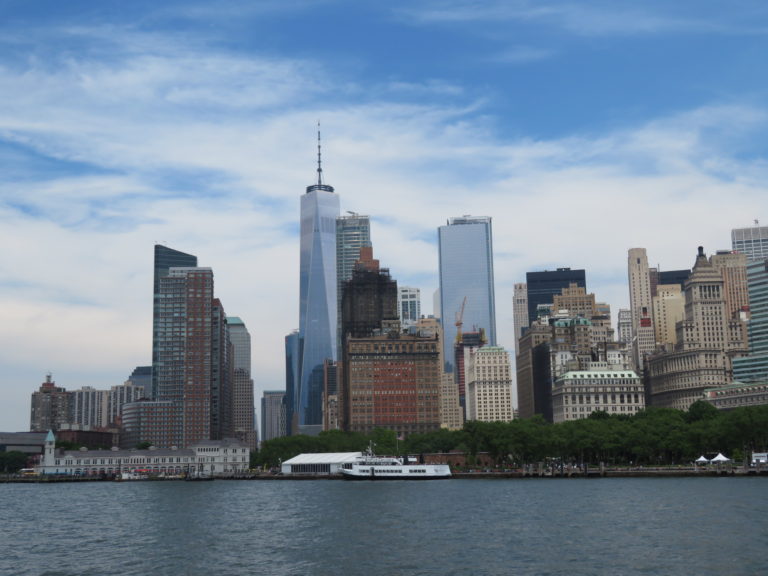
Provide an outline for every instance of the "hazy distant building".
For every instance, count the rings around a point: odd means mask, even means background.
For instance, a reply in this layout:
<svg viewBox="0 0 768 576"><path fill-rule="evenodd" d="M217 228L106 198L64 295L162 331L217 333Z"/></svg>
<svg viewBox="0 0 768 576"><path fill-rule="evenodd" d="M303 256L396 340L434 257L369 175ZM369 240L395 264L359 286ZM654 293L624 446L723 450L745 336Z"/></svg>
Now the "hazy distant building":
<svg viewBox="0 0 768 576"><path fill-rule="evenodd" d="M336 226L340 211L339 197L334 192L334 188L323 183L318 132L318 156L317 183L307 187L306 192L301 198L300 240L300 298L297 388L294 408L295 424L291 433L316 434L322 430L322 415L324 364L326 359L337 360L337 253Z"/></svg>
<svg viewBox="0 0 768 576"><path fill-rule="evenodd" d="M151 367L141 367L144 368L150 368L146 379L141 383L136 383L130 379L121 385L112 386L108 392L108 409L107 426L111 427L120 425L122 421L122 409L124 405L148 397L147 393L151 388Z"/></svg>
<svg viewBox="0 0 768 576"><path fill-rule="evenodd" d="M143 394L140 396L146 398L151 398L152 392L152 366L137 366L132 372L126 381L126 384L129 383L136 387L143 389Z"/></svg>
<svg viewBox="0 0 768 576"><path fill-rule="evenodd" d="M438 228L441 319L443 323L443 348L446 371L453 371L452 351L457 334L456 325L451 320L461 314L468 331L483 331L488 344L496 346L496 322L491 217L464 216L449 219L446 225Z"/></svg>
<svg viewBox="0 0 768 576"><path fill-rule="evenodd" d="M35 432L44 432L50 430L57 430L69 421L69 397L65 388L56 386L49 372L44 383L42 383L38 391L32 393L31 408L30 431Z"/></svg>
<svg viewBox="0 0 768 576"><path fill-rule="evenodd" d="M469 354L466 370L467 376L466 405L466 419L490 422L508 422L513 420L514 416L512 397L512 376L510 359L507 351L501 347L487 346L474 349Z"/></svg>
<svg viewBox="0 0 768 576"><path fill-rule="evenodd" d="M292 435L299 434L298 420L299 414L300 385L299 376L300 350L300 338L298 330L294 330L285 337L285 363L286 385L286 396L285 400L286 408L286 435Z"/></svg>
<svg viewBox="0 0 768 576"><path fill-rule="evenodd" d="M401 326L404 329L415 325L421 317L420 289L414 287L400 286L398 289L398 309Z"/></svg>
<svg viewBox="0 0 768 576"><path fill-rule="evenodd" d="M733 229L731 233L732 245L733 250L745 254L748 260L753 261L768 258L768 226L759 226L757 219L754 226L750 227Z"/></svg>
<svg viewBox="0 0 768 576"><path fill-rule="evenodd" d="M618 340L628 345L631 341L632 333L632 317L631 310L627 309L622 309L618 310L617 327Z"/></svg>
<svg viewBox="0 0 768 576"><path fill-rule="evenodd" d="M109 390L98 390L92 387L86 387L68 393L69 397L69 411L68 424L74 424L96 428L101 427L106 427L109 422Z"/></svg>
<svg viewBox="0 0 768 576"><path fill-rule="evenodd" d="M234 436L249 446L252 451L257 449L257 439L254 408L254 384L251 374L251 339L245 323L239 317L228 316L226 320L229 332L229 338L233 348L232 371L232 431Z"/></svg>
<svg viewBox="0 0 768 576"><path fill-rule="evenodd" d="M264 442L281 437L286 436L286 413L285 392L281 391L264 391L261 401L261 441Z"/></svg>
<svg viewBox="0 0 768 576"><path fill-rule="evenodd" d="M737 317L743 315L745 319L750 306L747 276L747 264L748 260L745 254L731 251L718 251L710 259L712 266L720 272L723 278L723 292L726 308L726 313L732 317Z"/></svg>
<svg viewBox="0 0 768 576"><path fill-rule="evenodd" d="M676 346L673 352L661 352L648 356L647 375L648 392L651 405L686 410L694 402L702 398L706 389L725 386L732 382L732 360L746 353L744 322L728 313L725 296L723 274L708 260L701 246L685 290L685 318L677 324Z"/></svg>

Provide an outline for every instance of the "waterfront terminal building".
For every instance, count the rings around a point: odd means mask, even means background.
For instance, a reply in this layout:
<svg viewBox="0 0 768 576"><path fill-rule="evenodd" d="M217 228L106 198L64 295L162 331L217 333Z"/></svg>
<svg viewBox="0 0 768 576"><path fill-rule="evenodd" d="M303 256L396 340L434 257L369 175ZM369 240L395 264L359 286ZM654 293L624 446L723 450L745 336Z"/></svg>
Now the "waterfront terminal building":
<svg viewBox="0 0 768 576"><path fill-rule="evenodd" d="M113 475L128 473L140 475L165 476L187 475L192 476L229 476L245 472L249 467L249 448L247 444L235 439L201 441L187 448L163 448L143 450L122 450L114 447L110 450L90 450L83 448L79 450L69 451L55 449L55 436L50 430L45 440L44 456L41 463L37 468L38 473L83 476Z"/></svg>

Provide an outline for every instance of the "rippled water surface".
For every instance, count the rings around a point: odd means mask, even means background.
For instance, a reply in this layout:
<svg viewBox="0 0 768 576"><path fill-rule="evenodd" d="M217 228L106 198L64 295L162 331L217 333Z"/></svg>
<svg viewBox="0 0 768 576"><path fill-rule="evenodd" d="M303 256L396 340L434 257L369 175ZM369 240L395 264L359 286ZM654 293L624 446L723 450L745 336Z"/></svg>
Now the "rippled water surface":
<svg viewBox="0 0 768 576"><path fill-rule="evenodd" d="M419 575L742 575L768 574L768 478L687 478L683 479L599 479L457 480L418 482L268 481L161 482L0 485L0 575L64 576L87 575L243 575L247 574L376 576Z"/></svg>

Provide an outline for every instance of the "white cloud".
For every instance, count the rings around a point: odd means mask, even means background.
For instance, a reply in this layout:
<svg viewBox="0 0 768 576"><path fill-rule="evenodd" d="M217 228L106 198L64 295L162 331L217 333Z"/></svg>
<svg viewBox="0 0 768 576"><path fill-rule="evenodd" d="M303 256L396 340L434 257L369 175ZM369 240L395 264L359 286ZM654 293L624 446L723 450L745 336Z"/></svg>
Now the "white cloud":
<svg viewBox="0 0 768 576"><path fill-rule="evenodd" d="M242 317L252 333L255 377L259 391L283 386L283 337L298 324L298 197L315 178L315 121L323 121L325 176L341 196L342 208L372 215L375 255L400 283L422 288L423 308L428 311L437 281L436 229L449 217L464 214L493 216L499 343L512 349L512 283L524 280L525 271L564 266L587 269L588 287L616 309L627 304L624 283L627 248L643 245L664 270L691 266L697 244L710 250L727 247L730 227L751 223L765 205L767 170L764 160L746 160L730 153L753 131L765 130L765 111L735 104L716 105L600 134L578 134L551 140L500 140L493 129L494 119L484 116L484 103L390 102L386 91L367 104L348 105L328 88L345 82L316 72L304 61L246 59L221 52L191 54L171 44L154 57L131 53L105 65L82 57L62 67L0 68L0 137L31 153L30 164L44 159L62 167L60 173L0 179L0 324L0 393L5 399L0 418L5 429L25 429L30 394L49 369L64 387L119 385L135 365L150 363L152 246L156 241L198 255L200 265L213 267L217 292L229 314ZM426 84L439 93L443 86Z"/></svg>

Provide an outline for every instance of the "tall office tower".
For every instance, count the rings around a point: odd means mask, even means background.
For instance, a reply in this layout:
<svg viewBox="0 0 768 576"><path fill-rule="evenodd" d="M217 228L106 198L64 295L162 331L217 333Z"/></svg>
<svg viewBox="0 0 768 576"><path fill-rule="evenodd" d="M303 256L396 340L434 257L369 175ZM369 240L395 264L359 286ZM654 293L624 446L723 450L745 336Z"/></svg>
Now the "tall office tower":
<svg viewBox="0 0 768 576"><path fill-rule="evenodd" d="M286 407L286 436L299 434L298 422L299 412L298 404L300 396L299 390L300 339L298 330L294 330L285 337L285 351L286 397L285 401Z"/></svg>
<svg viewBox="0 0 768 576"><path fill-rule="evenodd" d="M210 268L190 267L186 268L171 268L167 276L161 278L157 308L159 320L156 326L157 359L153 367L153 380L157 387L157 401L173 403L165 432L160 438L151 438L142 431L143 439L154 443L158 446L173 446L186 447L199 441L211 439L211 408L212 348L214 336L214 322L213 273Z"/></svg>
<svg viewBox="0 0 768 576"><path fill-rule="evenodd" d="M727 311L722 273L706 258L703 248L699 247L697 258L685 290L685 318L677 324L677 343L674 351L650 355L647 359L647 377L650 405L686 410L694 402L702 398L706 389L728 385L732 380L732 360L747 353L744 322L731 316Z"/></svg>
<svg viewBox="0 0 768 576"><path fill-rule="evenodd" d="M297 429L292 433L317 434L322 430L322 410L323 366L326 359L337 360L337 280L336 257L336 221L340 212L339 198L332 187L323 183L320 150L320 135L318 130L318 154L317 183L306 188L306 192L301 198L300 265L300 300L298 398L297 407L298 412Z"/></svg>
<svg viewBox="0 0 768 576"><path fill-rule="evenodd" d="M400 286L398 290L398 301L397 305L401 326L404 329L415 326L421 317L420 289L413 287Z"/></svg>
<svg viewBox="0 0 768 576"><path fill-rule="evenodd" d="M447 372L453 371L452 353L457 334L457 326L450 320L462 314L461 322L472 331L484 331L488 344L496 346L496 328L491 217L464 216L449 219L446 225L438 228L441 314L444 335L443 349Z"/></svg>
<svg viewBox="0 0 768 576"><path fill-rule="evenodd" d="M370 236L370 216L349 212L344 216L339 216L336 220L336 265L337 287L337 329L340 330L341 324L341 308L342 288L345 282L351 278L355 264L360 258L360 252L361 248L372 246ZM341 334L337 334L338 340L337 344L340 344Z"/></svg>
<svg viewBox="0 0 768 576"><path fill-rule="evenodd" d="M369 433L378 428L393 430L400 435L431 432L440 428L440 343L435 334L390 334L346 339L345 388L348 388L349 406L348 431Z"/></svg>
<svg viewBox="0 0 768 576"><path fill-rule="evenodd" d="M232 427L233 435L249 446L252 451L257 449L257 437L254 418L254 384L251 375L251 339L245 324L239 317L227 316L227 323L233 355L232 364L233 373L232 388Z"/></svg>
<svg viewBox="0 0 768 576"><path fill-rule="evenodd" d="M585 271L583 269L575 270L565 267L552 271L526 272L526 279L528 303L528 315L529 325L533 324L538 317L539 306L552 304L554 296L561 294L563 288L568 288L573 282L578 286L586 289Z"/></svg>
<svg viewBox="0 0 768 576"><path fill-rule="evenodd" d="M71 391L69 394L69 416L68 423L86 427L99 428L106 427L108 423L108 409L109 391L105 390L98 390L92 387L85 386L78 390Z"/></svg>
<svg viewBox="0 0 768 576"><path fill-rule="evenodd" d="M768 382L768 257L763 259L751 261L748 266L748 282L750 309L750 318L748 326L749 353L746 357L734 359L733 364L734 380L741 382Z"/></svg>
<svg viewBox="0 0 768 576"><path fill-rule="evenodd" d="M530 324L528 310L528 301L527 284L523 283L514 283L513 303L515 351L517 355L519 348L519 340L522 336L523 332Z"/></svg>
<svg viewBox="0 0 768 576"><path fill-rule="evenodd" d="M520 338L519 345L519 351L516 358L516 373L517 379L518 413L521 418L530 418L537 414L542 414L546 419L551 401L551 382L544 370L540 367L543 350L542 346L550 341L552 337L551 328L547 322L534 321ZM548 359L548 351L544 356Z"/></svg>
<svg viewBox="0 0 768 576"><path fill-rule="evenodd" d="M261 435L262 443L280 437L286 436L286 413L285 392L281 391L264 391L261 401Z"/></svg>
<svg viewBox="0 0 768 576"><path fill-rule="evenodd" d="M631 341L632 331L632 317L631 310L627 309L621 309L618 311L617 326L618 340L628 345Z"/></svg>
<svg viewBox="0 0 768 576"><path fill-rule="evenodd" d="M41 384L39 390L32 393L31 404L31 410L30 431L41 432L60 429L63 424L67 424L69 420L69 395L65 388L56 386L51 374L47 373L45 382Z"/></svg>
<svg viewBox="0 0 768 576"><path fill-rule="evenodd" d="M129 383L136 387L140 388L144 391L141 397L148 399L151 398L152 386L152 366L137 366L128 378L125 383Z"/></svg>
<svg viewBox="0 0 768 576"><path fill-rule="evenodd" d="M350 392L355 376L349 372L347 358L348 348L347 344L351 339L371 337L376 333L399 334L400 330L397 306L397 282L390 276L388 268L380 268L378 260L373 259L371 247L361 248L360 257L355 266L352 277L344 283L342 301L342 363L345 371L342 380L342 394L339 400L342 417L342 426L347 429L350 419Z"/></svg>
<svg viewBox="0 0 768 576"><path fill-rule="evenodd" d="M399 330L399 319L397 305L398 290L396 281L392 279L387 268L380 268L379 261L373 258L372 247L362 249L351 278L344 283L342 301L342 328L343 340L352 337L364 337L372 335L377 330Z"/></svg>
<svg viewBox="0 0 768 576"><path fill-rule="evenodd" d="M659 284L652 299L653 303L654 333L657 345L667 350L672 350L677 343L676 334L676 323L684 319L684 297L679 284Z"/></svg>
<svg viewBox="0 0 768 576"><path fill-rule="evenodd" d="M193 255L188 254L157 244L154 247L153 317L153 337L152 360L153 366L156 364L158 352L157 332L160 319L158 313L160 285L161 279L168 275L170 268L175 267L197 267L197 257ZM157 382L153 375L152 385L149 398L157 399Z"/></svg>
<svg viewBox="0 0 768 576"><path fill-rule="evenodd" d="M759 222L756 219L753 227L733 229L731 233L732 243L732 250L744 253L749 261L756 261L768 258L768 226L759 226Z"/></svg>
<svg viewBox="0 0 768 576"><path fill-rule="evenodd" d="M512 378L509 354L504 348L487 346L472 350L469 354L466 366L467 380L466 408L467 420L476 420L488 422L508 422L513 420L512 389Z"/></svg>
<svg viewBox="0 0 768 576"><path fill-rule="evenodd" d="M211 304L211 353L210 398L210 439L219 440L233 436L232 422L233 404L233 396L232 392L234 375L232 360L233 352L226 320L226 314L219 299L214 298Z"/></svg>
<svg viewBox="0 0 768 576"><path fill-rule="evenodd" d="M635 370L641 375L644 367L644 357L655 350L655 332L653 322L653 306L650 276L646 251L644 248L631 248L628 253L628 274L630 297L630 308L632 312L632 351Z"/></svg>
<svg viewBox="0 0 768 576"><path fill-rule="evenodd" d="M747 264L748 260L745 254L731 251L719 251L710 258L712 266L720 272L723 278L723 293L726 305L726 313L732 316L738 316L746 313L750 305L747 276Z"/></svg>
<svg viewBox="0 0 768 576"><path fill-rule="evenodd" d="M151 385L151 367L138 367L134 371L142 369L148 369L143 378L149 385L145 388L139 376L137 379L138 383L130 378L124 384L120 385L112 386L108 392L108 409L107 426L119 426L122 421L122 409L123 405L146 398L146 391L150 389Z"/></svg>

